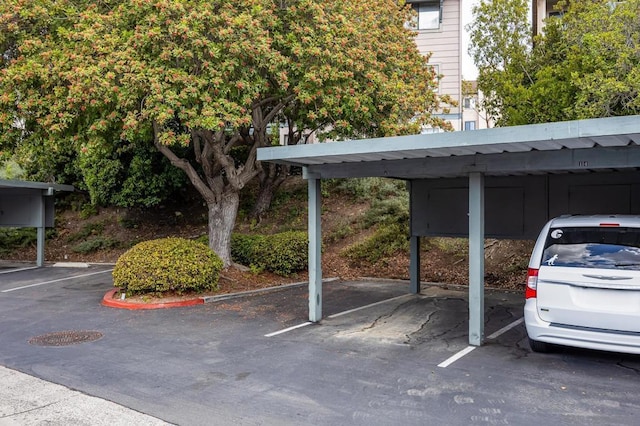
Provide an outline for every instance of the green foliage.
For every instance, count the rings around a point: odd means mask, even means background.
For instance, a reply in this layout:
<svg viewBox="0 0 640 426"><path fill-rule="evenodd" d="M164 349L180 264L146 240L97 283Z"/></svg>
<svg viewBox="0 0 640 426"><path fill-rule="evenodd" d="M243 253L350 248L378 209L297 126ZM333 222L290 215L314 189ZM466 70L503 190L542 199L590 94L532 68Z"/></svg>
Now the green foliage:
<svg viewBox="0 0 640 426"><path fill-rule="evenodd" d="M35 244L37 239L36 229L32 228L0 228L0 255L5 255L11 253L13 250Z"/></svg>
<svg viewBox="0 0 640 426"><path fill-rule="evenodd" d="M79 217L82 219L87 219L92 216L94 216L98 214L98 209L96 205L94 204L88 203L84 203L80 209Z"/></svg>
<svg viewBox="0 0 640 426"><path fill-rule="evenodd" d="M267 270L282 276L289 276L297 272L305 270L308 265L308 248L307 233L300 231L290 231L271 235L252 235L232 234L232 254L234 261L251 267L253 271Z"/></svg>
<svg viewBox="0 0 640 426"><path fill-rule="evenodd" d="M407 192L403 194L395 197L383 199L381 200L377 199L373 201L370 208L365 214L363 220L363 226L367 228L377 224L394 224L392 223L405 224L409 222L409 197Z"/></svg>
<svg viewBox="0 0 640 426"><path fill-rule="evenodd" d="M256 259L256 264L270 271L283 276L288 276L292 274L306 269L308 265L308 246L307 233L300 231L289 231L268 236L263 239L256 241L255 251Z"/></svg>
<svg viewBox="0 0 640 426"><path fill-rule="evenodd" d="M373 264L383 259L394 255L400 252L408 252L409 248L408 231L408 225L396 223L382 225L378 227L373 235L365 240L350 246L343 250L341 255L346 256L351 262L356 263L364 261Z"/></svg>
<svg viewBox="0 0 640 426"><path fill-rule="evenodd" d="M136 294L174 292L178 293L208 291L215 290L223 264L217 255L205 245L195 241L178 238L165 238L143 242L134 246L118 259L113 272L114 286L122 289L129 295Z"/></svg>
<svg viewBox="0 0 640 426"><path fill-rule="evenodd" d="M465 257L468 253L468 239L464 238L438 237L434 237L426 239L427 246L432 246L437 248L444 253L459 257Z"/></svg>
<svg viewBox="0 0 640 426"><path fill-rule="evenodd" d="M394 179L374 177L372 178L333 179L322 181L323 189L328 188L330 192L337 192L351 196L355 199L361 201L379 199L381 200L397 196L402 196L407 193L406 182Z"/></svg>
<svg viewBox="0 0 640 426"><path fill-rule="evenodd" d="M243 265L251 265L256 263L258 259L256 252L256 249L260 242L266 238L266 236L260 235L251 235L232 233L231 250L232 257L234 261Z"/></svg>
<svg viewBox="0 0 640 426"><path fill-rule="evenodd" d="M354 234L355 231L349 219L345 221L343 221L336 226L334 230L329 233L325 232L324 236L323 241L330 244L341 240L349 236Z"/></svg>
<svg viewBox="0 0 640 426"><path fill-rule="evenodd" d="M72 247L72 251L76 253L86 254L117 247L120 245L120 241L107 237L99 236L97 237L91 238L81 242Z"/></svg>
<svg viewBox="0 0 640 426"><path fill-rule="evenodd" d="M484 107L499 125L511 125L640 114L640 21L639 17L640 0L613 2L608 0L578 1L560 1L557 7L564 10L563 15L546 20L543 34L536 37L533 47L528 37L528 13L525 8L529 2L522 0L484 0L474 10L475 21L471 26L472 53L479 70L478 87L486 96Z"/></svg>
<svg viewBox="0 0 640 426"><path fill-rule="evenodd" d="M25 176L25 172L15 160L11 159L5 160L7 161L3 161L0 155L0 179L14 180L23 178Z"/></svg>
<svg viewBox="0 0 640 426"><path fill-rule="evenodd" d="M70 235L66 240L71 243L77 241L84 240L91 236L97 236L101 235L104 230L105 222L95 222L91 223L88 223L83 226L79 232Z"/></svg>
<svg viewBox="0 0 640 426"><path fill-rule="evenodd" d="M138 144L157 149L186 174L206 200L224 200L211 213L227 211L240 190L259 173L254 149L273 143L267 131L269 124L284 122L296 129L322 129L333 139L417 133L423 124L445 128L451 127L434 114L449 99L436 93L437 79L416 46L413 32L404 25L411 19L410 9L385 0L346 2L342 0L273 2L265 0L147 1L118 0L105 2L4 0L0 5L0 145L15 147L31 171L88 190L94 204L108 203L152 205L169 192L169 186L142 154L133 155L139 159L128 161L123 157ZM232 226L217 227L211 243L227 264ZM232 149L247 146L246 157ZM25 121L20 129L14 125L17 117ZM211 217L223 222L227 217Z"/></svg>

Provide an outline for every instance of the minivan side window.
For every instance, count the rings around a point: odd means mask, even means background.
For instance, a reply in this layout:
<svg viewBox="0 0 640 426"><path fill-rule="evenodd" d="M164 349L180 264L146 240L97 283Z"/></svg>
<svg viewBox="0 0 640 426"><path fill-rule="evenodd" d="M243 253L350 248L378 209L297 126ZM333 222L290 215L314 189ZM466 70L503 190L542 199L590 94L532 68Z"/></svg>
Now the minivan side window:
<svg viewBox="0 0 640 426"><path fill-rule="evenodd" d="M564 227L550 229L545 244L542 262L542 266L555 266L631 270L640 270L640 229L623 227Z"/></svg>

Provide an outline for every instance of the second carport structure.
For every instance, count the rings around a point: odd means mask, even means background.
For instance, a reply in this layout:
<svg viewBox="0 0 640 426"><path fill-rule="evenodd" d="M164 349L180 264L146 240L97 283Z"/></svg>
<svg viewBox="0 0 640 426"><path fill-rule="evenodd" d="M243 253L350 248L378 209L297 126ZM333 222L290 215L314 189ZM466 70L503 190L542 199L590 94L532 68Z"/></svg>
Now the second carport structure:
<svg viewBox="0 0 640 426"><path fill-rule="evenodd" d="M321 219L321 180L331 178L384 177L407 180L410 194L410 293L420 292L420 238L426 236L469 236L469 344L479 346L484 338L484 237L534 239L547 219L564 214L640 214L640 116L627 116L446 133L437 133L301 145L259 148L258 160L303 167L303 176L308 180L309 207L309 318L313 323L322 320Z"/></svg>

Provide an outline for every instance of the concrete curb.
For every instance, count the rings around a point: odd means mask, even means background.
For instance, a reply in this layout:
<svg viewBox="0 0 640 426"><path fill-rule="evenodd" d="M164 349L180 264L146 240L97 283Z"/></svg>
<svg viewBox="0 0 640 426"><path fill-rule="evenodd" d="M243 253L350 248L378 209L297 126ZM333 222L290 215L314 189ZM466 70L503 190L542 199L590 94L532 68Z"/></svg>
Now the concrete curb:
<svg viewBox="0 0 640 426"><path fill-rule="evenodd" d="M192 306L207 303L212 303L220 301L274 292L283 291L287 289L308 285L308 282L298 282L285 285L264 288L260 289L241 292L202 297L196 297L187 300L172 302L150 303L140 303L123 301L118 299L114 299L113 296L119 289L113 289L107 292L104 296L101 304L108 307L115 308L133 310L145 310L169 308ZM323 283L338 281L340 278L328 278L323 280Z"/></svg>
<svg viewBox="0 0 640 426"><path fill-rule="evenodd" d="M112 289L105 294L102 301L102 305L107 307L132 310L145 310L158 309L182 307L198 305L204 303L204 299L200 297L181 301L156 303L143 303L129 302L116 299L113 299L113 295L120 290L116 289Z"/></svg>

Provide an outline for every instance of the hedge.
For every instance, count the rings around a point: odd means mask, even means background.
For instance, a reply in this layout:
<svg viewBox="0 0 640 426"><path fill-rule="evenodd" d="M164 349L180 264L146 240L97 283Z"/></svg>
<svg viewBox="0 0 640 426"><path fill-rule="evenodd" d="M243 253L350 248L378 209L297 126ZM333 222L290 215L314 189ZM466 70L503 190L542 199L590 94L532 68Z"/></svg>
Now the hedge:
<svg viewBox="0 0 640 426"><path fill-rule="evenodd" d="M126 252L118 259L113 272L114 286L120 288L129 295L151 293L160 293L172 291L177 293L209 291L217 288L219 276L223 263L215 253L205 245L196 241L179 238L166 238L142 242L136 245Z"/></svg>

